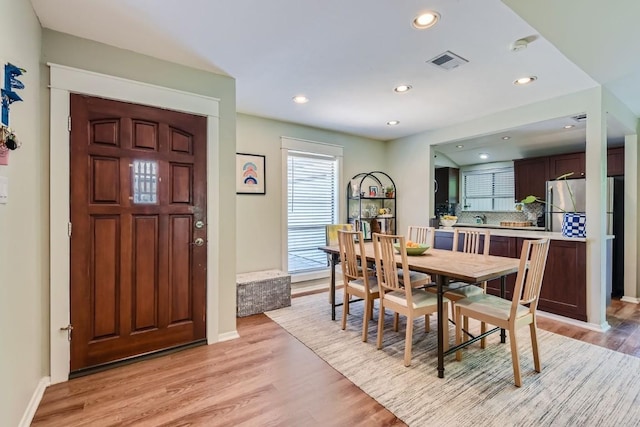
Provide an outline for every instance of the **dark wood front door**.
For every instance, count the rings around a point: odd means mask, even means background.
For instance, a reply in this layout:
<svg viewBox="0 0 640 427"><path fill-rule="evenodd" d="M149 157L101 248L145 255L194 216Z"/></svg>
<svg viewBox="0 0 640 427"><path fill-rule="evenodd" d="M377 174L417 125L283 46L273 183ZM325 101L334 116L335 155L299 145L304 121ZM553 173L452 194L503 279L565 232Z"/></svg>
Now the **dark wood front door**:
<svg viewBox="0 0 640 427"><path fill-rule="evenodd" d="M71 267L71 321L73 328L71 346L71 372L147 353L195 342L205 338L206 284L206 118L172 111L78 95L71 95Z"/></svg>

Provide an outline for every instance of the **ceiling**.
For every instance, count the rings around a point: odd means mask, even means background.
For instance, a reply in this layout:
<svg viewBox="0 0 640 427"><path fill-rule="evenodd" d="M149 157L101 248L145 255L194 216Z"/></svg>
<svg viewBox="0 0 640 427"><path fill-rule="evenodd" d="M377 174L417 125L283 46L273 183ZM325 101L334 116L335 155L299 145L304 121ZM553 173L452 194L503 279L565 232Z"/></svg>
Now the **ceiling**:
<svg viewBox="0 0 640 427"><path fill-rule="evenodd" d="M389 140L464 122L490 114L602 85L611 89L636 115L640 116L640 43L634 43L640 4L637 0L618 0L604 10L600 0L542 0L530 3L519 0L402 0L332 0L316 1L284 0L99 0L31 0L43 27L204 70L226 74L236 79L238 112L384 140ZM560 118L557 123L537 124L513 130L508 150L500 150L501 156L515 158L584 144L584 126L560 133L555 126L571 118ZM466 142L465 149L455 149L456 143L439 149L459 165L467 164L476 155L470 148L506 143L494 135ZM470 61L449 71L440 69L428 61L448 50ZM415 15L424 10L436 10L442 17L432 29L417 30L410 25ZM527 75L537 76L537 81L527 86L515 86L512 81ZM509 46L522 37L532 40L525 49L514 51ZM393 87L407 83L413 88L404 94L395 93ZM311 100L305 104L294 104L291 97L302 94ZM609 131L611 137L619 141L622 132L613 125ZM389 120L399 120L398 126L386 125Z"/></svg>

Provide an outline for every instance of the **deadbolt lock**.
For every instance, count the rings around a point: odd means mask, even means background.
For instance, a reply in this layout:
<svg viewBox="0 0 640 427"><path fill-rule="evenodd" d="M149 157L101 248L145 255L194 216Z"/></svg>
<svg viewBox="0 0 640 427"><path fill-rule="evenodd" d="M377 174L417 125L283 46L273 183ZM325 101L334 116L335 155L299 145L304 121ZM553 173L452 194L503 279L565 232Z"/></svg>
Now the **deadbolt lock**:
<svg viewBox="0 0 640 427"><path fill-rule="evenodd" d="M204 226L204 222L201 220L199 220L195 222L195 228L198 229L202 229Z"/></svg>

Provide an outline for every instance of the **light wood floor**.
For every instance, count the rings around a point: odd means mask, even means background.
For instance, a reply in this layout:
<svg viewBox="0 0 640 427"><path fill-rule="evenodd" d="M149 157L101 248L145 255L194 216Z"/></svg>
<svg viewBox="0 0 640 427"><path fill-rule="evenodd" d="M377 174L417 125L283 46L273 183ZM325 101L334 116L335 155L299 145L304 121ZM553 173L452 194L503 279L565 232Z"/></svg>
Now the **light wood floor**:
<svg viewBox="0 0 640 427"><path fill-rule="evenodd" d="M218 426L267 426L271 425L294 426L403 426L402 422L345 378L298 341L264 315L238 319L238 332L242 338L210 346L204 346L110 370L49 387L45 393L33 421L34 426L178 426L195 425ZM604 334L539 318L539 328L640 357L640 306L614 300L606 315L613 329Z"/></svg>

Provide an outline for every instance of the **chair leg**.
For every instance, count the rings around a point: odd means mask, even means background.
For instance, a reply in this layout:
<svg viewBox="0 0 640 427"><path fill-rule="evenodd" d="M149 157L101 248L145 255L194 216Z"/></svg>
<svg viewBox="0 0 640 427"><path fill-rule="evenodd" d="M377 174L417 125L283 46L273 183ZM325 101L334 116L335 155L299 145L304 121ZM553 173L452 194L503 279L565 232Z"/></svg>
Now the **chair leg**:
<svg viewBox="0 0 640 427"><path fill-rule="evenodd" d="M468 316L463 316L463 330L469 332L469 320ZM469 340L469 338L467 334L465 333L463 333L463 339L465 342Z"/></svg>
<svg viewBox="0 0 640 427"><path fill-rule="evenodd" d="M378 321L377 343L377 349L381 349L382 347L384 324L385 311L382 300L380 300L379 318Z"/></svg>
<svg viewBox="0 0 640 427"><path fill-rule="evenodd" d="M485 322L481 322L481 334L484 334L486 331L486 324ZM482 338L481 341L481 348L484 349L486 348L486 338Z"/></svg>
<svg viewBox="0 0 640 427"><path fill-rule="evenodd" d="M346 329L346 321L348 313L349 304L348 303L348 295L347 288L345 285L344 298L343 302L342 323L341 327L343 331L344 330Z"/></svg>
<svg viewBox="0 0 640 427"><path fill-rule="evenodd" d="M456 332L455 335L456 341L456 345L458 345L462 344L462 325L461 320L462 322L462 317L459 306L456 309L455 324L455 328ZM456 351L456 359L457 361L461 361L462 357L462 352L460 349Z"/></svg>
<svg viewBox="0 0 640 427"><path fill-rule="evenodd" d="M413 319L411 315L407 315L407 319L405 339L405 345L404 364L406 367L410 366L411 362L412 339L413 327Z"/></svg>
<svg viewBox="0 0 640 427"><path fill-rule="evenodd" d="M541 372L541 366L540 362L538 345L537 336L537 330L535 322L530 324L530 330L532 346L534 362L535 372Z"/></svg>
<svg viewBox="0 0 640 427"><path fill-rule="evenodd" d="M368 299L366 299L364 303L365 308L365 312L363 317L362 330L362 340L363 342L367 342L368 329L368 325L371 315L372 308L370 302L372 301Z"/></svg>
<svg viewBox="0 0 640 427"><path fill-rule="evenodd" d="M427 314L425 316L425 332L430 332L430 316L431 315Z"/></svg>
<svg viewBox="0 0 640 427"><path fill-rule="evenodd" d="M517 387L521 387L521 380L519 360L517 343L515 326L511 325L509 329L509 339L511 348L513 368L515 384Z"/></svg>
<svg viewBox="0 0 640 427"><path fill-rule="evenodd" d="M444 343L444 351L450 350L449 349L449 323L447 319L443 319L444 321L443 333ZM445 306L449 304L445 302L444 312L448 312L449 311L449 307Z"/></svg>
<svg viewBox="0 0 640 427"><path fill-rule="evenodd" d="M394 320L393 324L394 332L398 332L399 328L399 314L396 312L394 312Z"/></svg>

